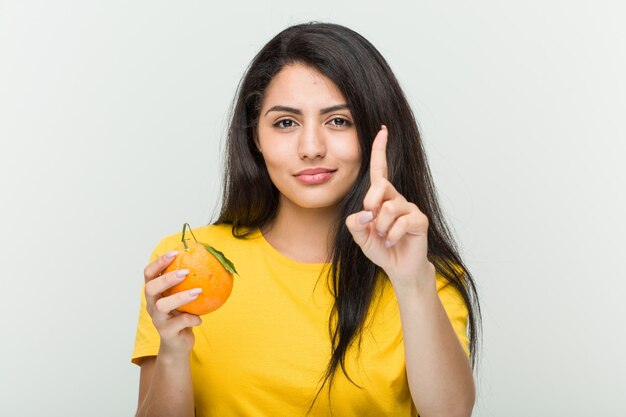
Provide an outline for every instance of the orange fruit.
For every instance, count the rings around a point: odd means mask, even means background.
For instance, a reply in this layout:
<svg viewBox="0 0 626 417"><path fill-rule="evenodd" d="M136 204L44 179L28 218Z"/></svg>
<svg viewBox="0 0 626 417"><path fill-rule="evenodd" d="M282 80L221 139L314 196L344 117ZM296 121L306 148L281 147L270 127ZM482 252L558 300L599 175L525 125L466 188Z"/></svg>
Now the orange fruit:
<svg viewBox="0 0 626 417"><path fill-rule="evenodd" d="M188 226L187 222L183 228L183 235L180 243L173 249L177 250L178 254L172 263L164 270L163 274L172 271L182 269L188 269L189 273L183 281L165 291L162 295L167 296L195 288L202 288L202 293L194 300L177 308L178 311L199 315L203 315L214 311L222 306L228 299L232 291L236 271L233 264L220 252L210 246L194 240L185 240L185 230Z"/></svg>

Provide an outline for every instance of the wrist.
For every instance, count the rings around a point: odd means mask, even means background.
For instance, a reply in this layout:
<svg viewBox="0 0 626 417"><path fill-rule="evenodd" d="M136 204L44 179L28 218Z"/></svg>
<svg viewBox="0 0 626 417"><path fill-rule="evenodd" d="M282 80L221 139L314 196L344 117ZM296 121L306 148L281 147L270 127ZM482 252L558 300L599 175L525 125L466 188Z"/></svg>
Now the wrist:
<svg viewBox="0 0 626 417"><path fill-rule="evenodd" d="M400 307L409 304L419 303L438 297L435 279L432 283L414 284L409 286L399 287L394 287L397 300Z"/></svg>
<svg viewBox="0 0 626 417"><path fill-rule="evenodd" d="M157 357L157 361L162 365L167 366L171 366L176 367L185 365L190 363L190 351L184 351L184 352L168 349L161 345Z"/></svg>
<svg viewBox="0 0 626 417"><path fill-rule="evenodd" d="M429 263L430 267L427 272L408 277L390 277L399 303L401 303L405 300L414 300L418 298L437 296L436 281L436 271L433 265Z"/></svg>

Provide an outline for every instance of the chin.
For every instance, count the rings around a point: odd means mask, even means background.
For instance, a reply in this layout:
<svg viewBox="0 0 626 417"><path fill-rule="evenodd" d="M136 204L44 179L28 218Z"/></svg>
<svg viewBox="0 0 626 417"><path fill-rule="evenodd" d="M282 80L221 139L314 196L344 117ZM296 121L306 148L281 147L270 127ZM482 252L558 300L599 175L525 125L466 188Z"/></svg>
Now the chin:
<svg viewBox="0 0 626 417"><path fill-rule="evenodd" d="M318 209L331 209L329 208L337 209L339 202L335 201L324 202L320 201L311 202L307 201L301 202L294 202L294 204L301 208L313 210Z"/></svg>
<svg viewBox="0 0 626 417"><path fill-rule="evenodd" d="M319 209L328 209L333 208L337 209L341 198L333 199L329 199L327 195L324 199L316 198L303 198L300 195L299 198L291 198L284 196L285 199L288 205L289 204L302 209L308 209L312 210Z"/></svg>

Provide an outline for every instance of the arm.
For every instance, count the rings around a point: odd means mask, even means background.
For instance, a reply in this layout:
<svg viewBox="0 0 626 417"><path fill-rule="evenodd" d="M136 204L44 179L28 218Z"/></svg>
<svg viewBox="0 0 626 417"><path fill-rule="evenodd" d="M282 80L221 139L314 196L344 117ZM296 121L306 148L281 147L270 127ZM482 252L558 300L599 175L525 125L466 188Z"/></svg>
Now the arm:
<svg viewBox="0 0 626 417"><path fill-rule="evenodd" d="M475 387L469 360L458 339L444 309L436 290L434 266L432 276L432 285L410 291L405 291L401 294L396 293L398 299L403 335L408 382L413 401L422 417L439 416L470 416L472 411L475 399Z"/></svg>
<svg viewBox="0 0 626 417"><path fill-rule="evenodd" d="M158 416L194 416L193 397L193 389L188 359L179 363L175 359L160 355L145 358L141 364L139 395L137 417Z"/></svg>
<svg viewBox="0 0 626 417"><path fill-rule="evenodd" d="M346 224L355 241L370 260L384 270L392 283L398 302L404 342L408 384L414 404L422 417L462 417L471 415L475 396L475 389L470 365L437 294L435 266L428 260L428 219L415 204L407 201L387 179L387 162L386 157L387 129L383 126L373 142L370 164L370 175L371 185L363 201L364 210L347 217Z"/></svg>
<svg viewBox="0 0 626 417"><path fill-rule="evenodd" d="M159 335L160 341L158 355L142 358L137 417L193 417L195 413L194 408L193 387L190 366L190 355L195 339L191 328L200 324L202 319L195 315L177 312L176 308L197 298L199 291L194 289L163 297L162 292L185 279L188 270L173 271L160 275L176 256L176 252L169 252L150 263L145 269L145 306Z"/></svg>

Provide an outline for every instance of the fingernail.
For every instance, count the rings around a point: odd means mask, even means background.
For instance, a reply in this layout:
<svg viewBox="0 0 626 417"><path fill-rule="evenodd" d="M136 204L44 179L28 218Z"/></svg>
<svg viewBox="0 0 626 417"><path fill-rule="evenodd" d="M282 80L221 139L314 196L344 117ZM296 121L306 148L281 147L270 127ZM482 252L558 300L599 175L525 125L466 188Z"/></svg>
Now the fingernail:
<svg viewBox="0 0 626 417"><path fill-rule="evenodd" d="M392 242L388 240L386 240L384 244L384 245L386 248L390 248L392 246Z"/></svg>
<svg viewBox="0 0 626 417"><path fill-rule="evenodd" d="M176 276L180 278L184 277L189 274L189 270L187 269L181 269L176 272Z"/></svg>
<svg viewBox="0 0 626 417"><path fill-rule="evenodd" d="M387 127L385 125L381 125L381 129L387 130Z"/></svg>
<svg viewBox="0 0 626 417"><path fill-rule="evenodd" d="M173 258L179 253L175 250L172 250L172 251L166 253L165 256L168 260Z"/></svg>
<svg viewBox="0 0 626 417"><path fill-rule="evenodd" d="M189 292L188 293L190 297L197 297L201 292L202 294L202 289L200 288L196 288L189 290Z"/></svg>
<svg viewBox="0 0 626 417"><path fill-rule="evenodd" d="M373 218L373 213L370 211L366 211L359 216L359 223L361 224L365 224L372 220Z"/></svg>

